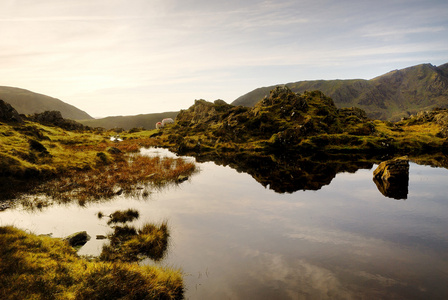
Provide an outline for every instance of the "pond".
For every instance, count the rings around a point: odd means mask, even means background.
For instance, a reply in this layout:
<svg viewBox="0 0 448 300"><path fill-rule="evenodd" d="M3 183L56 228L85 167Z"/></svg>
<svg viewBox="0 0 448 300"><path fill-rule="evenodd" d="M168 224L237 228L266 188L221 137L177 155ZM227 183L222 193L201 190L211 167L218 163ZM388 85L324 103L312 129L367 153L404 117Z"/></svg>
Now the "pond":
<svg viewBox="0 0 448 300"><path fill-rule="evenodd" d="M411 163L407 198L400 200L386 197L380 193L371 176L377 165L351 173L343 172L335 175L330 184L319 186L317 190L300 190L293 192L279 193L261 184L248 174L210 162L198 163L200 171L182 184L155 191L146 199L127 198L122 195L109 202L88 204L82 208L76 204L56 205L34 212L8 209L0 213L0 225L12 225L39 234L51 234L55 237L62 237L77 231L86 230L92 239L77 252L83 255L98 255L105 240L96 240L95 235L104 235L111 232L106 218L98 219L98 211L107 215L119 209L137 208L141 216L134 224L167 221L171 234L168 254L156 264L182 269L185 274L186 299L447 299L448 292L448 170ZM141 150L150 154L172 155L165 150ZM155 264L148 260L143 263Z"/></svg>

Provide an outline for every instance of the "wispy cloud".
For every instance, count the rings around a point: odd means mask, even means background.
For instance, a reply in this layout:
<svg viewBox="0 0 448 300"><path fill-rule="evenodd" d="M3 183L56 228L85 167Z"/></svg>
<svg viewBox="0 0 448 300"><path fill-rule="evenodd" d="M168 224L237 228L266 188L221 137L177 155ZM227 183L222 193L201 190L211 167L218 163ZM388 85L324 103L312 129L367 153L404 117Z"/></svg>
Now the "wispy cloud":
<svg viewBox="0 0 448 300"><path fill-rule="evenodd" d="M380 3L347 0L340 2L326 0L304 1L264 1L258 0L221 2L200 0L181 1L177 0L128 1L120 0L93 0L66 1L46 0L35 2L19 1L3 1L0 5L0 57L2 85L19 86L62 98L69 95L71 104L96 110L91 98L99 99L102 91L117 88L123 92L117 99L122 98L134 87L142 93L132 97L153 100L159 111L166 110L164 104L170 102L171 106L185 107L192 103L192 90L196 90L198 95L214 95L221 89L219 97L229 101L257 86L329 76L363 78L381 70L395 69L405 64L417 64L423 62L444 63L443 53L448 47L445 37L448 23L443 13L448 7L444 2L431 1L431 5L421 1L384 1ZM163 103L148 98L147 91L153 88L165 93ZM175 85L177 90L188 90L184 97L168 89L169 84ZM120 113L131 114L141 110L130 107ZM267 71L250 72L250 68ZM224 78L230 83L226 86L222 82ZM364 72L348 73L356 69ZM118 114L113 112L102 111L106 114ZM86 95L92 93L87 102Z"/></svg>

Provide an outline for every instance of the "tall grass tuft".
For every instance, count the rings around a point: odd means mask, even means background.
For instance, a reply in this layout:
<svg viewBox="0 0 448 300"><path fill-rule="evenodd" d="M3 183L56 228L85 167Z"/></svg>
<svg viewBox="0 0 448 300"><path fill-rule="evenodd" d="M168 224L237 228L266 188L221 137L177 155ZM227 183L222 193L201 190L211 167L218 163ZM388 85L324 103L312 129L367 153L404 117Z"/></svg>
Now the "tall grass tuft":
<svg viewBox="0 0 448 300"><path fill-rule="evenodd" d="M114 231L109 237L110 241L110 245L104 245L100 256L100 260L105 261L128 261L126 262L138 261L146 257L156 261L161 260L165 255L168 247L169 231L166 221L158 225L146 223L142 228L138 230L133 227L127 225L123 226L115 226Z"/></svg>

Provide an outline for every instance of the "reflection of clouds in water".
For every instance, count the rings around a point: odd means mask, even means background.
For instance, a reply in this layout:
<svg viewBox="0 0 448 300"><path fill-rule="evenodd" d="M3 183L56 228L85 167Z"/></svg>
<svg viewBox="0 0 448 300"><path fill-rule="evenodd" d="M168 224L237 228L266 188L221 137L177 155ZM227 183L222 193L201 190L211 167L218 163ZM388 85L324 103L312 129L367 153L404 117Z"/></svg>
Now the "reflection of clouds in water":
<svg viewBox="0 0 448 300"><path fill-rule="evenodd" d="M252 280L256 281L256 285L267 287L278 292L277 299L353 299L352 295L341 283L333 272L325 268L313 264L301 259L292 261L286 259L281 255L272 253L262 252L246 248L244 256L253 261L252 267L248 272Z"/></svg>
<svg viewBox="0 0 448 300"><path fill-rule="evenodd" d="M365 256L370 256L374 253L378 253L378 249L383 249L388 246L386 242L382 240L374 238L368 238L360 235L342 231L326 229L300 227L294 230L294 233L285 234L285 236L294 239L298 239L305 240L309 242L327 244L331 246L351 246L348 250L349 252Z"/></svg>

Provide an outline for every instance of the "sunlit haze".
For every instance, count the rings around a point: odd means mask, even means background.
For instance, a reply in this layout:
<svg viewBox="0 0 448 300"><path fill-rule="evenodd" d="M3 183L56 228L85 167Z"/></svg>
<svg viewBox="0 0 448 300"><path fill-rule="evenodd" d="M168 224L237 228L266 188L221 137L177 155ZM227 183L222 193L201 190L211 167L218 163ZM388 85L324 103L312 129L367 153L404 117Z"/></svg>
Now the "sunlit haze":
<svg viewBox="0 0 448 300"><path fill-rule="evenodd" d="M376 1L358 0L295 0L258 1L170 0L83 0L70 1L50 0L29 1L23 0L1 0L0 8L0 85L18 87L58 98L83 110L95 117L162 112L188 108L197 99L215 100L222 99L229 103L238 97L258 87L303 80L360 78L369 79L392 70L424 63L438 65L448 63L448 0L380 0Z"/></svg>

